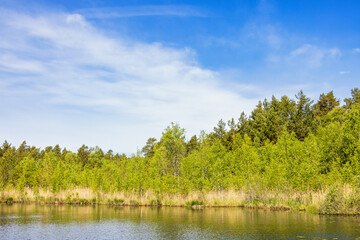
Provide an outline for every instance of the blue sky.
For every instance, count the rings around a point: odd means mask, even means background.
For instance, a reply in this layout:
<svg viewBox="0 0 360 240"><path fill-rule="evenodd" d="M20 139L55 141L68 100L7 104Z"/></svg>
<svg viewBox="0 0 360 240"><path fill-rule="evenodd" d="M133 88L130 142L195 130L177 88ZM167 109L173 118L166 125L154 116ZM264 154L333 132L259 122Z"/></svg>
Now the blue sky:
<svg viewBox="0 0 360 240"><path fill-rule="evenodd" d="M280 1L270 0L248 1L38 1L3 0L0 4L0 105L2 112L0 122L0 141L7 140L17 146L25 139L30 145L42 147L58 144L74 151L83 144L101 147L105 150L111 149L117 152L134 153L144 145L148 137L160 138L162 130L173 121L186 128L188 138L202 130L210 132L220 118L227 120L233 117L237 119L242 110L249 114L258 101L273 96L279 97L284 94L293 97L300 90L316 101L320 94L333 90L336 97L343 99L350 96L350 89L359 87L360 65L360 3L356 1Z"/></svg>

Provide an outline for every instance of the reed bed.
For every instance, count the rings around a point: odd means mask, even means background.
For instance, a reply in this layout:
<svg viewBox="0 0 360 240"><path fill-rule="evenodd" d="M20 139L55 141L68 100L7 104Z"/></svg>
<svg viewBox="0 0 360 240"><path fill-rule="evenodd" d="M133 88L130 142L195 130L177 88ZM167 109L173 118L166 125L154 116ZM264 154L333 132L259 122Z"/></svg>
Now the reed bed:
<svg viewBox="0 0 360 240"><path fill-rule="evenodd" d="M27 188L22 191L14 189L3 190L0 194L0 202L15 203L33 202L41 204L95 204L145 206L187 206L195 208L210 207L243 207L260 209L279 210L295 210L315 212L316 213L321 211L329 199L329 193L334 193L331 189L324 191L301 192L297 191L265 190L252 191L244 189L238 190L209 191L207 192L195 191L188 193L167 193L159 194L150 190L141 192L107 192L95 191L89 188L76 188L60 191L55 193L48 190L42 189L35 190ZM341 190L341 199L345 202L357 195L351 186L344 186Z"/></svg>

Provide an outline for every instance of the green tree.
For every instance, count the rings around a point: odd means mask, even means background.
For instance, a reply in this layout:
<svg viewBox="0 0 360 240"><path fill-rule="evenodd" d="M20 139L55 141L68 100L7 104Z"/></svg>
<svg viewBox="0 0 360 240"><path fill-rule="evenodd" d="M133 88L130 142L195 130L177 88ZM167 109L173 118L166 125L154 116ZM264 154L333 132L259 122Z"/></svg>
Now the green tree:
<svg viewBox="0 0 360 240"><path fill-rule="evenodd" d="M167 154L167 158L171 164L172 166L173 172L173 176L178 179L180 172L179 174L180 166L180 162L182 158L185 154L186 152L185 133L185 129L181 128L178 124L172 123L171 124L171 125L166 128L165 131L162 136L160 143L162 145L166 148Z"/></svg>
<svg viewBox="0 0 360 240"><path fill-rule="evenodd" d="M296 95L296 97L297 101L295 106L295 110L293 114L292 114L290 118L291 118L290 130L294 132L295 132L297 138L302 141L305 139L314 127L313 124L314 119L314 115L311 106L312 102L310 98L306 97L302 90Z"/></svg>
<svg viewBox="0 0 360 240"><path fill-rule="evenodd" d="M221 141L225 141L226 133L227 133L226 128L226 124L221 118L218 122L216 127L214 127L213 132L214 130L213 136L216 138L220 139Z"/></svg>
<svg viewBox="0 0 360 240"><path fill-rule="evenodd" d="M3 152L1 157L0 158L0 188L4 188L5 187L12 181L15 185L14 181L14 177L16 165L15 149L10 147L10 145L6 141L3 145L2 150Z"/></svg>
<svg viewBox="0 0 360 240"><path fill-rule="evenodd" d="M88 161L90 154L91 151L88 149L90 148L84 145L82 145L78 150L77 154L79 158L82 163L83 168L88 162Z"/></svg>
<svg viewBox="0 0 360 240"><path fill-rule="evenodd" d="M144 155L145 156L151 158L154 154L154 148L157 141L155 138L149 138L146 143L146 145L142 148L142 152Z"/></svg>
<svg viewBox="0 0 360 240"><path fill-rule="evenodd" d="M194 134L186 145L186 151L187 155L189 154L193 151L198 150L200 146L200 142L198 140L197 136L195 135Z"/></svg>
<svg viewBox="0 0 360 240"><path fill-rule="evenodd" d="M31 188L37 186L36 170L36 166L35 162L33 158L24 157L24 159L19 163L18 167L20 171L20 177L18 181L18 185L19 189L24 189L25 187L29 187Z"/></svg>
<svg viewBox="0 0 360 240"><path fill-rule="evenodd" d="M266 118L265 111L263 107L263 104L260 100L258 104L256 107L252 112L250 116L249 125L249 134L253 140L257 139L262 143L267 139L265 131L266 127ZM264 102L267 106L267 102L265 98Z"/></svg>
<svg viewBox="0 0 360 240"><path fill-rule="evenodd" d="M326 94L321 94L319 99L318 101L313 107L315 113L318 117L322 117L324 116L340 104L340 101L334 97L333 92L334 91L330 91L330 92L325 95Z"/></svg>
<svg viewBox="0 0 360 240"><path fill-rule="evenodd" d="M349 109L355 104L360 104L360 90L357 88L355 88L351 90L351 94L352 96L353 97L344 99L345 104L344 108Z"/></svg>

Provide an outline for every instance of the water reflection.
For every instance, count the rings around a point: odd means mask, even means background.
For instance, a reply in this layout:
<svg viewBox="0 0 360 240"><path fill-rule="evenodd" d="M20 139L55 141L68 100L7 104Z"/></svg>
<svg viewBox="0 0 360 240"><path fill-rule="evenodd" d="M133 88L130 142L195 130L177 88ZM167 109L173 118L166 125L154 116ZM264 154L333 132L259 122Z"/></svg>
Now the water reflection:
<svg viewBox="0 0 360 240"><path fill-rule="evenodd" d="M238 208L210 208L198 210L183 208L174 208L164 207L160 208L140 207L81 206L71 206L18 204L10 205L1 204L0 209L0 239L134 239L272 239L289 239L304 238L308 239L323 238L355 239L360 236L360 217L323 216L296 212L276 212L261 210L246 210Z"/></svg>

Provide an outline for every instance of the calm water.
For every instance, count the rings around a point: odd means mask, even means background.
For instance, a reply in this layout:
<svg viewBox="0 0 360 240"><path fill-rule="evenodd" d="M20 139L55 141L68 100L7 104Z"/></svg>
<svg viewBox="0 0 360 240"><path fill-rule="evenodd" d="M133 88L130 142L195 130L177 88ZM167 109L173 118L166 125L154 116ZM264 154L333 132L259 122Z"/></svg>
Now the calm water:
<svg viewBox="0 0 360 240"><path fill-rule="evenodd" d="M214 208L198 210L182 208L121 207L95 206L63 206L18 204L10 205L0 204L0 239L325 239L353 239L360 238L360 217L321 216L296 212L280 212L249 210L237 208Z"/></svg>

